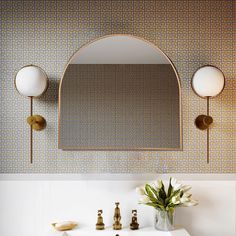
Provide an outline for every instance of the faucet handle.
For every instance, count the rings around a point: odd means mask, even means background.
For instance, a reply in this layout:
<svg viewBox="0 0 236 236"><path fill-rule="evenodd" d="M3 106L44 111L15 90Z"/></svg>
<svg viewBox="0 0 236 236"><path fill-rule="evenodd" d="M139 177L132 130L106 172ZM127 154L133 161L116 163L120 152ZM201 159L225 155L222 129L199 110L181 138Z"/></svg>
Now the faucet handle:
<svg viewBox="0 0 236 236"><path fill-rule="evenodd" d="M102 216L103 210L98 210L98 216L96 226L96 230L103 230L105 228L105 224L103 222L103 217Z"/></svg>
<svg viewBox="0 0 236 236"><path fill-rule="evenodd" d="M98 210L98 215L101 215L103 212L103 210Z"/></svg>
<svg viewBox="0 0 236 236"><path fill-rule="evenodd" d="M135 215L137 215L137 210L132 210L132 214Z"/></svg>
<svg viewBox="0 0 236 236"><path fill-rule="evenodd" d="M137 210L132 210L132 219L130 225L130 229L133 230L137 230L139 227L139 225L137 221Z"/></svg>

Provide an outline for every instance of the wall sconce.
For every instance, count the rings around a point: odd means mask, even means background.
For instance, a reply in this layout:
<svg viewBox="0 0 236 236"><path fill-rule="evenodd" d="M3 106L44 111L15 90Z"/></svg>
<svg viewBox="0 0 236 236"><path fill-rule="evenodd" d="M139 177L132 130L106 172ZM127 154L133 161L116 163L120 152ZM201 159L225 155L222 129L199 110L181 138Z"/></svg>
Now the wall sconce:
<svg viewBox="0 0 236 236"><path fill-rule="evenodd" d="M217 96L223 91L225 84L225 78L223 73L221 70L214 66L208 65L201 67L193 74L191 85L193 90L199 97L208 99L207 100L207 115L199 115L195 120L195 124L198 129L203 130L207 130L207 163L209 163L209 128L212 123L213 123L213 119L209 114L209 99Z"/></svg>
<svg viewBox="0 0 236 236"><path fill-rule="evenodd" d="M37 115L33 115L33 98L41 96L47 89L49 84L48 78L46 74L43 69L37 66L33 65L28 65L21 68L16 75L14 81L16 89L21 95L25 96L30 98L30 115L27 119L27 122L30 126L30 163L33 163L33 130L39 131L44 129L46 126L46 121L43 116Z"/></svg>

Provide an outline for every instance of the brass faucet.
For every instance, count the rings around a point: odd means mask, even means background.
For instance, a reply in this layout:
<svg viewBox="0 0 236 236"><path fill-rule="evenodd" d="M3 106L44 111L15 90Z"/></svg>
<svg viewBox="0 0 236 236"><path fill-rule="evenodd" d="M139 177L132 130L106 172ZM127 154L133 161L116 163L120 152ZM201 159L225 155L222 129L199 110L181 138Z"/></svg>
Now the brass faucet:
<svg viewBox="0 0 236 236"><path fill-rule="evenodd" d="M113 229L116 230L121 230L122 228L122 224L120 223L121 217L120 210L118 206L119 206L119 202L116 202L115 204L116 206L114 214L114 220Z"/></svg>
<svg viewBox="0 0 236 236"><path fill-rule="evenodd" d="M96 230L102 230L106 227L105 226L103 222L103 218L102 215L103 211L102 210L98 210L98 215L96 227Z"/></svg>
<svg viewBox="0 0 236 236"><path fill-rule="evenodd" d="M139 227L139 225L137 221L137 210L132 210L132 221L130 225L130 229L133 230L137 230Z"/></svg>

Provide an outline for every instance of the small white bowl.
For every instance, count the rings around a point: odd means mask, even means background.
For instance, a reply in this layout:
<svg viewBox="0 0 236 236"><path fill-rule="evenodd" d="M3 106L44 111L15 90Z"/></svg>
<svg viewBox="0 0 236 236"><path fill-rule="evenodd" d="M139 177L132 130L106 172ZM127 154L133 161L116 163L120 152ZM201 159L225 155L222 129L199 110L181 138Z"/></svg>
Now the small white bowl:
<svg viewBox="0 0 236 236"><path fill-rule="evenodd" d="M53 223L52 224L52 225L56 230L61 231L72 230L79 225L77 224L79 223L72 221L63 221L65 222Z"/></svg>

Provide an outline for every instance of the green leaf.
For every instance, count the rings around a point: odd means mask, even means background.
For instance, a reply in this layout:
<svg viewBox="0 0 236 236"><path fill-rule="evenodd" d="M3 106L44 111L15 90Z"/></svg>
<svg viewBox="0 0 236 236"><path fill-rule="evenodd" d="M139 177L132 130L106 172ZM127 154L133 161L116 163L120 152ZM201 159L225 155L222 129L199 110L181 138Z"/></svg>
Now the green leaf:
<svg viewBox="0 0 236 236"><path fill-rule="evenodd" d="M165 197L165 192L164 194L160 193L164 190L160 189L156 190L153 188L152 189L154 190L157 200L163 205L164 205Z"/></svg>
<svg viewBox="0 0 236 236"><path fill-rule="evenodd" d="M161 179L162 188L161 188L165 193L165 187Z"/></svg>
<svg viewBox="0 0 236 236"><path fill-rule="evenodd" d="M171 177L169 181L168 194L167 192L167 197L171 197L170 196L172 192L173 188L171 184Z"/></svg>
<svg viewBox="0 0 236 236"><path fill-rule="evenodd" d="M155 195L156 196L158 196L158 193L156 189L150 185L148 185L150 189Z"/></svg>
<svg viewBox="0 0 236 236"><path fill-rule="evenodd" d="M164 210L165 209L164 206L161 205L156 203L145 203L145 205L151 206L155 208L156 209L160 208L160 209Z"/></svg>
<svg viewBox="0 0 236 236"><path fill-rule="evenodd" d="M173 192L172 193L169 197L165 199L165 205L168 205L170 202L171 198L179 194L181 190L180 189Z"/></svg>
<svg viewBox="0 0 236 236"><path fill-rule="evenodd" d="M150 185L148 185L148 186L153 194L154 194L155 198L157 198L158 200L159 194L158 196L158 191Z"/></svg>
<svg viewBox="0 0 236 236"><path fill-rule="evenodd" d="M181 194L182 190L180 189L175 191L171 194L171 197L178 196L176 195Z"/></svg>
<svg viewBox="0 0 236 236"><path fill-rule="evenodd" d="M148 184L145 185L145 189L146 191L148 196L152 202L156 202L157 198L156 200L156 196L152 189L152 187Z"/></svg>
<svg viewBox="0 0 236 236"><path fill-rule="evenodd" d="M159 191L159 195L160 197L163 201L164 202L167 196L166 195L165 190L161 189Z"/></svg>
<svg viewBox="0 0 236 236"><path fill-rule="evenodd" d="M169 207L168 211L172 214L174 213L174 207Z"/></svg>
<svg viewBox="0 0 236 236"><path fill-rule="evenodd" d="M160 205L164 206L164 200L161 198L160 197L158 191L156 191L153 187L148 184L145 185L145 189L146 191L148 196L153 203L156 203Z"/></svg>

